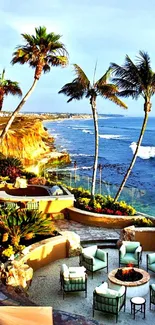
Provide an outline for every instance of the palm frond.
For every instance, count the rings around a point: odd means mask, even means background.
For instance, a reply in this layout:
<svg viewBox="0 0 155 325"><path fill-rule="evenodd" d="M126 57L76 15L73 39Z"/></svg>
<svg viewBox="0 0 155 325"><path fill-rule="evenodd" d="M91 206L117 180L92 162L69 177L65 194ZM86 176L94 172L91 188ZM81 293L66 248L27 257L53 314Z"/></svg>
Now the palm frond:
<svg viewBox="0 0 155 325"><path fill-rule="evenodd" d="M35 29L35 35L23 34L22 35L25 41L26 41L26 45L19 45L13 54L13 57L11 63L14 64L18 63L23 64L27 63L33 68L37 68L40 63L42 64L42 71L46 72L50 71L50 66L66 66L68 63L68 53L66 49L64 44L59 41L61 35L53 33L53 32L48 34L45 26L41 26Z"/></svg>
<svg viewBox="0 0 155 325"><path fill-rule="evenodd" d="M110 95L112 96L108 96L107 98L114 103L123 108L126 109L129 107L123 102L115 95ZM105 95L104 97L106 97Z"/></svg>
<svg viewBox="0 0 155 325"><path fill-rule="evenodd" d="M127 97L132 97L132 98L137 100L139 96L139 92L135 91L137 90L130 89L126 89L126 90L119 91L117 94L117 96L122 97L129 98Z"/></svg>
<svg viewBox="0 0 155 325"><path fill-rule="evenodd" d="M61 93L66 95L66 96L70 97L68 101L66 102L69 102L73 100L73 99L78 100L82 99L84 97L85 93L85 88L83 88L82 84L78 82L70 82L72 83L68 83L64 85L58 93L61 94Z"/></svg>
<svg viewBox="0 0 155 325"><path fill-rule="evenodd" d="M113 84L105 84L101 85L99 84L97 88L97 89L100 95L101 94L102 96L106 95L105 96L107 99L108 95L111 96L112 94L116 94L118 92L118 88L117 85Z"/></svg>
<svg viewBox="0 0 155 325"><path fill-rule="evenodd" d="M105 84L106 83L107 83L111 75L112 70L113 69L109 68L108 69L104 75L96 82L94 86L98 88L99 88Z"/></svg>
<svg viewBox="0 0 155 325"><path fill-rule="evenodd" d="M75 80L76 81L82 84L85 89L89 89L90 83L90 82L83 70L76 64L73 64L75 72L75 73L77 77Z"/></svg>

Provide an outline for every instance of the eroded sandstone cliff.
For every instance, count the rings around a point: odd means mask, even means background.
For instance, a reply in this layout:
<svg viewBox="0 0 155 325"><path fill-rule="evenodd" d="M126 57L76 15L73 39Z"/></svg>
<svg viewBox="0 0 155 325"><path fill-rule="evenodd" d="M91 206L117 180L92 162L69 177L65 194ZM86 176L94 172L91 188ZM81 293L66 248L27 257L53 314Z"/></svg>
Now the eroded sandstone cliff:
<svg viewBox="0 0 155 325"><path fill-rule="evenodd" d="M44 164L45 165L48 161L54 162L55 160L59 162L70 162L68 153L59 153L55 151L54 144L54 139L44 128L41 120L38 119L34 120L32 116L32 118L18 117L13 124L11 128L0 146L0 150L6 157L11 156L19 158L22 162L25 168L37 172L39 167ZM2 130L5 123L6 123L6 119L2 118L0 120L0 130Z"/></svg>

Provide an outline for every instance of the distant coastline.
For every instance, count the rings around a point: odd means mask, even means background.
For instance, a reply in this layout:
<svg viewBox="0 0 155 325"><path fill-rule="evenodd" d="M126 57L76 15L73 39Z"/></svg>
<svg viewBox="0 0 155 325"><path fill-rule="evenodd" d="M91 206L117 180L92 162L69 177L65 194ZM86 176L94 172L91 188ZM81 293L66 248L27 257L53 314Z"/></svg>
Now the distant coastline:
<svg viewBox="0 0 155 325"><path fill-rule="evenodd" d="M35 112L22 112L24 113L19 113L17 117L23 118L21 117L26 117L31 120L32 118L34 119L38 119L42 121L52 121L70 119L91 119L93 118L92 114L80 113L53 113ZM100 119L101 118L120 117L124 117L124 115L116 114L98 114L98 118ZM0 120L7 119L13 113L4 111L0 113Z"/></svg>

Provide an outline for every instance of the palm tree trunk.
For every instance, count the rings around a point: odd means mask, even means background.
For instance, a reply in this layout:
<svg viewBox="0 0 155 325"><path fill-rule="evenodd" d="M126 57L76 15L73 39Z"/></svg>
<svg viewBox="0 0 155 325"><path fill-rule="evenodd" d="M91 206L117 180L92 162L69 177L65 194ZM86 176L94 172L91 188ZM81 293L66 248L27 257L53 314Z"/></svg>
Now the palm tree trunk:
<svg viewBox="0 0 155 325"><path fill-rule="evenodd" d="M94 125L95 137L95 149L94 162L93 169L92 184L91 191L91 195L93 198L95 194L96 178L98 162L98 155L99 141L98 126L98 122L96 106L96 97L94 98L93 96L90 101L92 109Z"/></svg>
<svg viewBox="0 0 155 325"><path fill-rule="evenodd" d="M31 87L24 97L23 98L20 103L12 114L10 118L5 126L5 127L2 132L0 136L0 141L2 142L4 138L12 124L19 111L20 111L23 106L33 91L35 87L38 80L36 79L34 79L34 81Z"/></svg>
<svg viewBox="0 0 155 325"><path fill-rule="evenodd" d="M150 110L150 102L149 105L149 109L145 109L146 103L144 106L145 114L142 127L138 142L137 141L137 146L131 162L129 167L119 188L119 189L114 199L114 204L117 201L123 189L130 174L131 170L132 170L136 160L138 154L138 150L141 144L143 138L147 123L148 117L148 113Z"/></svg>
<svg viewBox="0 0 155 325"><path fill-rule="evenodd" d="M5 93L2 89L0 92L0 111L2 111L2 109L4 98Z"/></svg>

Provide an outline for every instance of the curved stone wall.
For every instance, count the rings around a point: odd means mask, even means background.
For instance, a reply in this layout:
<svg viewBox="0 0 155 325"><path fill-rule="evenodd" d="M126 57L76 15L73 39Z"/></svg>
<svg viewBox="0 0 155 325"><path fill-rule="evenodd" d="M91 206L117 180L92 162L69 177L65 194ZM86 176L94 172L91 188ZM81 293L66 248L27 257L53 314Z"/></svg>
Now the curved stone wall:
<svg viewBox="0 0 155 325"><path fill-rule="evenodd" d="M67 209L68 213L68 217L72 220L83 224L94 226L98 226L106 228L114 228L121 229L125 227L129 226L133 224L133 221L142 219L144 217L140 215L132 216L124 216L108 215L100 214L89 212L75 208L73 207L74 208L69 208Z"/></svg>

